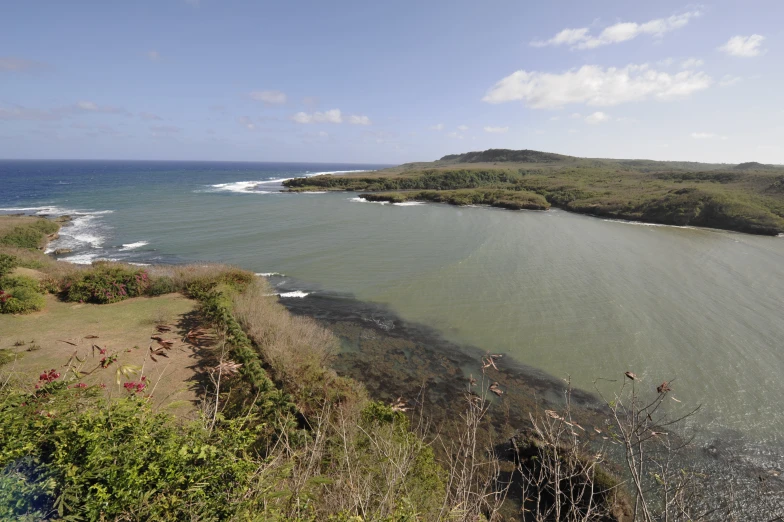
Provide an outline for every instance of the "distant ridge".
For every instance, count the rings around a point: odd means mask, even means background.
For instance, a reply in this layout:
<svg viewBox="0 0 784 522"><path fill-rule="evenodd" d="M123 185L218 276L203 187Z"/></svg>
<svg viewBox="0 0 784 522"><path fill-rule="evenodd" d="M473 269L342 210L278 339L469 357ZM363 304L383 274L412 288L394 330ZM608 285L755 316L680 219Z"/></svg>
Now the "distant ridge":
<svg viewBox="0 0 784 522"><path fill-rule="evenodd" d="M735 166L734 169L739 170L766 170L777 169L777 167L773 165L768 165L757 162L745 162Z"/></svg>
<svg viewBox="0 0 784 522"><path fill-rule="evenodd" d="M643 159L585 158L533 150L490 149L482 151L476 151L447 155L429 165L436 165L511 163L549 165L607 167L612 166L621 167L644 172L651 172L665 170L726 170L730 169L743 171L780 170L783 166L764 164L757 162L747 162L736 165L732 164L707 163L688 161L649 160ZM408 168L423 168L428 163L412 163L401 166Z"/></svg>
<svg viewBox="0 0 784 522"><path fill-rule="evenodd" d="M570 156L531 150L491 149L483 151L477 151L460 154L453 154L442 157L440 161L462 163L512 162L517 163L546 163L561 162L567 160L576 160L577 158Z"/></svg>

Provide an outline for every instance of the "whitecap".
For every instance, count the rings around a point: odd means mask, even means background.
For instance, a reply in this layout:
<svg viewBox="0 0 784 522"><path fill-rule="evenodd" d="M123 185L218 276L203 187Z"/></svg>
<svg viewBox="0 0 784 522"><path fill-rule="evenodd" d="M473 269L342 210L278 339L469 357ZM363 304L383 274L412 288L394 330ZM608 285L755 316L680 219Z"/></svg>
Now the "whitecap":
<svg viewBox="0 0 784 522"><path fill-rule="evenodd" d="M294 291L290 292L288 292L277 294L282 298L303 298L309 295L309 293L300 291Z"/></svg>
<svg viewBox="0 0 784 522"><path fill-rule="evenodd" d="M606 218L602 220L606 222L620 223L630 225L642 226L651 227L662 227L683 229L698 230L700 227L689 226L669 225L670 224L653 223L619 219L610 219ZM704 229L709 229L706 227L702 227Z"/></svg>
<svg viewBox="0 0 784 522"><path fill-rule="evenodd" d="M140 241L136 242L127 244L123 244L121 249L119 250L125 251L134 249L139 248L145 246L149 244L149 242L145 241Z"/></svg>
<svg viewBox="0 0 784 522"><path fill-rule="evenodd" d="M328 192L324 191L305 191L301 192L298 193L302 194L325 194Z"/></svg>
<svg viewBox="0 0 784 522"><path fill-rule="evenodd" d="M267 191L253 190L260 184L265 183L265 181L240 181L234 182L210 185L214 190L219 192L222 191L240 193L265 194L270 193Z"/></svg>
<svg viewBox="0 0 784 522"><path fill-rule="evenodd" d="M388 204L388 202L386 201L368 201L367 199L360 197L353 197L355 198L350 198L349 201L356 202L370 203L374 203L384 205Z"/></svg>
<svg viewBox="0 0 784 522"><path fill-rule="evenodd" d="M61 259L64 261L74 264L80 264L87 265L92 264L93 261L98 260L99 254L97 253L81 253Z"/></svg>
<svg viewBox="0 0 784 522"><path fill-rule="evenodd" d="M405 201L407 202L393 203L394 206L416 206L425 204L423 202L415 201Z"/></svg>
<svg viewBox="0 0 784 522"><path fill-rule="evenodd" d="M265 273L257 273L254 275L261 277L281 276L284 276L284 274L277 272L269 272Z"/></svg>
<svg viewBox="0 0 784 522"><path fill-rule="evenodd" d="M331 171L327 171L312 173L306 173L304 177L312 177L322 175L343 174L347 173L368 172L374 172L366 169L360 169L358 170L347 170Z"/></svg>

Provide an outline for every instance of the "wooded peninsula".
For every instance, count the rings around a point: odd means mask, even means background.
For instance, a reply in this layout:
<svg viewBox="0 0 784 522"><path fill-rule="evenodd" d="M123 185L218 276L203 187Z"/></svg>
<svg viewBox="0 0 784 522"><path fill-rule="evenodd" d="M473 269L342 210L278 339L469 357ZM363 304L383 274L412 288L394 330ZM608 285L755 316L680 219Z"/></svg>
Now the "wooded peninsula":
<svg viewBox="0 0 784 522"><path fill-rule="evenodd" d="M716 228L756 234L775 235L784 233L784 167L750 162L736 165L665 161L583 158L530 150L489 149L485 151L448 155L435 162L409 163L378 171L296 178L283 182L288 191L353 191L369 201L386 201L394 203L409 201L425 201L464 205L485 205L516 210L548 210L551 206L574 212L604 217L670 225Z"/></svg>

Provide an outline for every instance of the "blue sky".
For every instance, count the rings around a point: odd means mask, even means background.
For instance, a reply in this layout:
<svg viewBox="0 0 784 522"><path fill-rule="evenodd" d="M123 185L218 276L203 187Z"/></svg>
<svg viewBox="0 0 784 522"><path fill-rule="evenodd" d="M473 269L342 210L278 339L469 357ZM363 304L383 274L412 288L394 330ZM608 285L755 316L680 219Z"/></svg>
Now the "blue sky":
<svg viewBox="0 0 784 522"><path fill-rule="evenodd" d="M784 3L779 0L690 2L449 0L377 2L357 1L305 1L163 0L127 2L30 0L4 9L0 45L0 158L76 158L368 162L395 163L432 160L449 153L496 148L527 148L583 156L738 162L784 163L784 28Z"/></svg>

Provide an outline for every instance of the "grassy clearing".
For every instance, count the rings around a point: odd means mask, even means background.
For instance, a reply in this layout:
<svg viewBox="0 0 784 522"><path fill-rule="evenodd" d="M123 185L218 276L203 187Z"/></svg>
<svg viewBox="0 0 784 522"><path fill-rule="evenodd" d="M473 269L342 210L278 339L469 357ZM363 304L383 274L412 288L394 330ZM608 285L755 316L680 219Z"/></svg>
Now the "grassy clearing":
<svg viewBox="0 0 784 522"><path fill-rule="evenodd" d="M756 164L740 166L641 160L612 160L579 158L529 151L485 151L481 153L448 156L436 162L408 164L375 172L335 176L331 175L292 179L283 184L290 190L342 190L382 193L375 198L388 201L410 199L466 204L510 202L509 208L518 208L516 203L522 200L533 205L542 202L531 198L531 194L541 196L548 204L574 212L664 224L700 226L771 235L784 233L784 169ZM440 191L441 196L422 191ZM416 197L407 193L417 191Z"/></svg>
<svg viewBox="0 0 784 522"><path fill-rule="evenodd" d="M196 302L176 293L151 299L137 298L110 305L64 303L53 296L48 296L44 311L22 316L0 315L0 348L20 358L14 362L10 362L3 368L18 385L30 388L36 383L41 372L52 368L61 369L70 359L84 375L81 382L91 386L105 385L107 393L118 395L121 391L116 382L116 372L118 368L133 366L142 367L150 382L155 386L155 404L164 407L175 401L188 401L175 411L186 416L195 416L200 392L197 383L200 348L180 341L192 326ZM176 341L172 349L156 362L150 359L151 336L157 334L156 324L171 324L174 332L165 336ZM101 369L101 359L116 357L107 369Z"/></svg>

